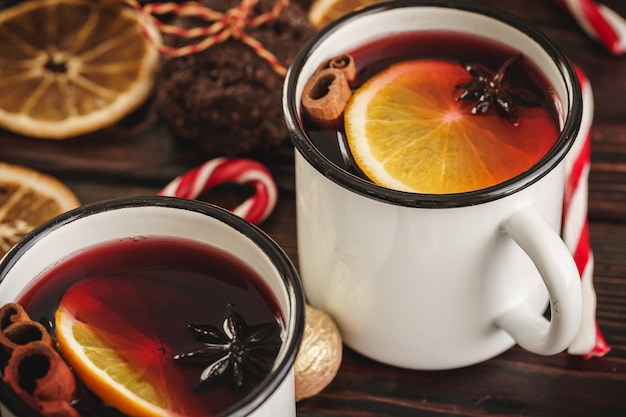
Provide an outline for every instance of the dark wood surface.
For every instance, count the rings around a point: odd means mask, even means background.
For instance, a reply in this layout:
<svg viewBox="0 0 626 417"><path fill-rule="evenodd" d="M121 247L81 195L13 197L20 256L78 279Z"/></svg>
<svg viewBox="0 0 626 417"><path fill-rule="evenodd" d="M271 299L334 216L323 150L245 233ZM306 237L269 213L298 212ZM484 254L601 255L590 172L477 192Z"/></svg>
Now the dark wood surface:
<svg viewBox="0 0 626 417"><path fill-rule="evenodd" d="M532 355L516 347L485 363L462 369L442 372L402 370L373 362L346 348L341 368L335 380L319 396L298 402L298 415L302 417L325 416L569 416L626 416L626 57L613 57L585 34L570 17L550 0L486 1L518 15L544 31L590 78L595 98L595 116L592 134L592 156L589 198L590 235L595 257L595 286L598 298L597 319L612 350L606 357L587 360L564 353L549 358ZM59 142L29 139L0 130L0 161L28 166L56 176L71 188L84 204L117 197L155 194L172 179L207 160L207 156L173 137L159 119L158 111L152 102L118 125L88 136ZM280 244L297 266L293 165L293 152L289 142L279 149L261 154L247 155L267 164L279 185L279 203L272 215L260 227ZM235 205L248 190L224 187L206 195L204 199L229 207ZM626 18L626 3L622 0L604 0L605 4Z"/></svg>

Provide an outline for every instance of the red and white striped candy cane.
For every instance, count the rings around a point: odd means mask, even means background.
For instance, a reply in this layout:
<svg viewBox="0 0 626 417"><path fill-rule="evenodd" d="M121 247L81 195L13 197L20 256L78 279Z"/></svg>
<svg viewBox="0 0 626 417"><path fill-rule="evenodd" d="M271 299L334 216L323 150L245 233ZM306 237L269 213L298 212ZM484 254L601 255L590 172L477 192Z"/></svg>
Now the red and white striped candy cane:
<svg viewBox="0 0 626 417"><path fill-rule="evenodd" d="M618 56L626 52L626 20L611 9L592 0L554 0L569 12L588 35L602 44L613 54Z"/></svg>
<svg viewBox="0 0 626 417"><path fill-rule="evenodd" d="M250 159L236 158L232 159L223 157L211 160L176 178L160 191L158 195L192 199L196 199L201 193L221 184L228 183L245 184L254 187L254 194L238 206L230 210L235 214L254 224L258 224L267 218L275 207L277 199L277 187L268 169L260 163Z"/></svg>
<svg viewBox="0 0 626 417"><path fill-rule="evenodd" d="M583 116L579 134L570 151L565 158L566 182L564 197L562 235L563 240L573 256L581 276L583 293L583 319L578 335L568 349L569 354L582 355L586 358L594 356L603 356L610 350L596 322L596 296L593 283L594 260L590 244L587 218L588 212L588 178L590 167L591 130L594 106L592 90L587 78L577 67L577 74L581 84L583 95Z"/></svg>

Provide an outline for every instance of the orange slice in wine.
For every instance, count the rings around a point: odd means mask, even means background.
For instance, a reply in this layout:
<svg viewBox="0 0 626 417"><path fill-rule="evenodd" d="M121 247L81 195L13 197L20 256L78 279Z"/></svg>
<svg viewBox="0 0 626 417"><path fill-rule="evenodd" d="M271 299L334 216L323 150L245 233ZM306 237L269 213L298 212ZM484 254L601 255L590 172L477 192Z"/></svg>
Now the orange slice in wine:
<svg viewBox="0 0 626 417"><path fill-rule="evenodd" d="M347 106L344 117L347 140L356 163L372 181L385 187L405 191L434 194L460 193L487 188L507 180L529 169L552 147L558 135L556 124L548 111L540 107L520 109L519 123L515 126L499 116L495 110L483 115L472 115L468 103L456 100L461 91L454 86L471 78L461 65L443 60L414 60L393 65L369 79L355 92Z"/></svg>
<svg viewBox="0 0 626 417"><path fill-rule="evenodd" d="M183 380L179 373L179 365L174 363L172 349L168 343L157 336L156 331L158 323L154 323L145 307L144 293L141 289L147 285L158 286L158 282L134 281L123 275L116 275L81 281L68 289L63 296L55 316L56 335L60 352L86 386L107 404L130 416L168 417L173 416L204 416L209 415L201 399L191 386ZM159 288L162 304L173 301L167 299L168 288Z"/></svg>

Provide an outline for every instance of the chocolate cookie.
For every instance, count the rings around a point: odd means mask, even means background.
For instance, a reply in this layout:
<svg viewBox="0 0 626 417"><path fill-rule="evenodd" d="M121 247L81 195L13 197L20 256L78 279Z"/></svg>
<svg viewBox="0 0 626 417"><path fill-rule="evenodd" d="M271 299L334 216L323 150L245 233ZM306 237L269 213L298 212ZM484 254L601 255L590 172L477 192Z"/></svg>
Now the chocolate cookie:
<svg viewBox="0 0 626 417"><path fill-rule="evenodd" d="M240 40L231 38L201 52L181 57L163 57L157 80L157 100L163 118L175 136L194 142L207 154L231 155L245 153L259 149L271 149L287 139L281 108L281 91L284 78L277 74L264 59ZM258 41L276 56L283 66L287 67L303 45L315 32L304 10L296 3L289 5L278 18L255 28L249 26L243 30ZM203 4L214 10L223 11L238 6L240 0L202 0ZM255 16L268 11L276 4L276 0L260 0L251 16ZM185 27L195 27L208 24L187 18L176 18L173 23ZM170 45L179 47L185 44L181 40L171 37L165 40Z"/></svg>

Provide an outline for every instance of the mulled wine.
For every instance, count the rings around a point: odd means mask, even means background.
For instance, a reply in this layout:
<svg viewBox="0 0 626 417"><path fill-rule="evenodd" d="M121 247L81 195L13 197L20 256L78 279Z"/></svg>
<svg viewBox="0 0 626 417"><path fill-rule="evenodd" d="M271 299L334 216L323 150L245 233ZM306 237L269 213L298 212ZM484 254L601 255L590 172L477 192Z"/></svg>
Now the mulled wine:
<svg viewBox="0 0 626 417"><path fill-rule="evenodd" d="M395 33L344 53L354 61L357 76L349 84L352 95L338 123L320 123L309 115L305 103L302 118L305 131L316 147L333 163L347 171L389 188L431 194L446 194L486 188L506 181L531 168L553 147L560 133L559 119L553 89L537 67L518 51L492 40L463 33L443 31Z"/></svg>
<svg viewBox="0 0 626 417"><path fill-rule="evenodd" d="M55 311L58 321L60 305L76 319L88 325L102 342L121 351L131 367L148 378L164 397L168 408L182 415L197 416L214 416L228 408L252 390L268 373L278 352L284 332L282 313L271 291L257 273L232 255L214 247L181 238L150 236L117 240L87 248L62 260L45 271L17 300L34 320L38 320L49 327L51 334L55 335ZM101 401L84 385L84 390L75 406L81 416L124 415ZM256 356L236 356L228 347L241 342L242 349L251 348ZM225 366L208 378L201 373L218 361ZM263 341L246 339L250 333L264 326Z"/></svg>

